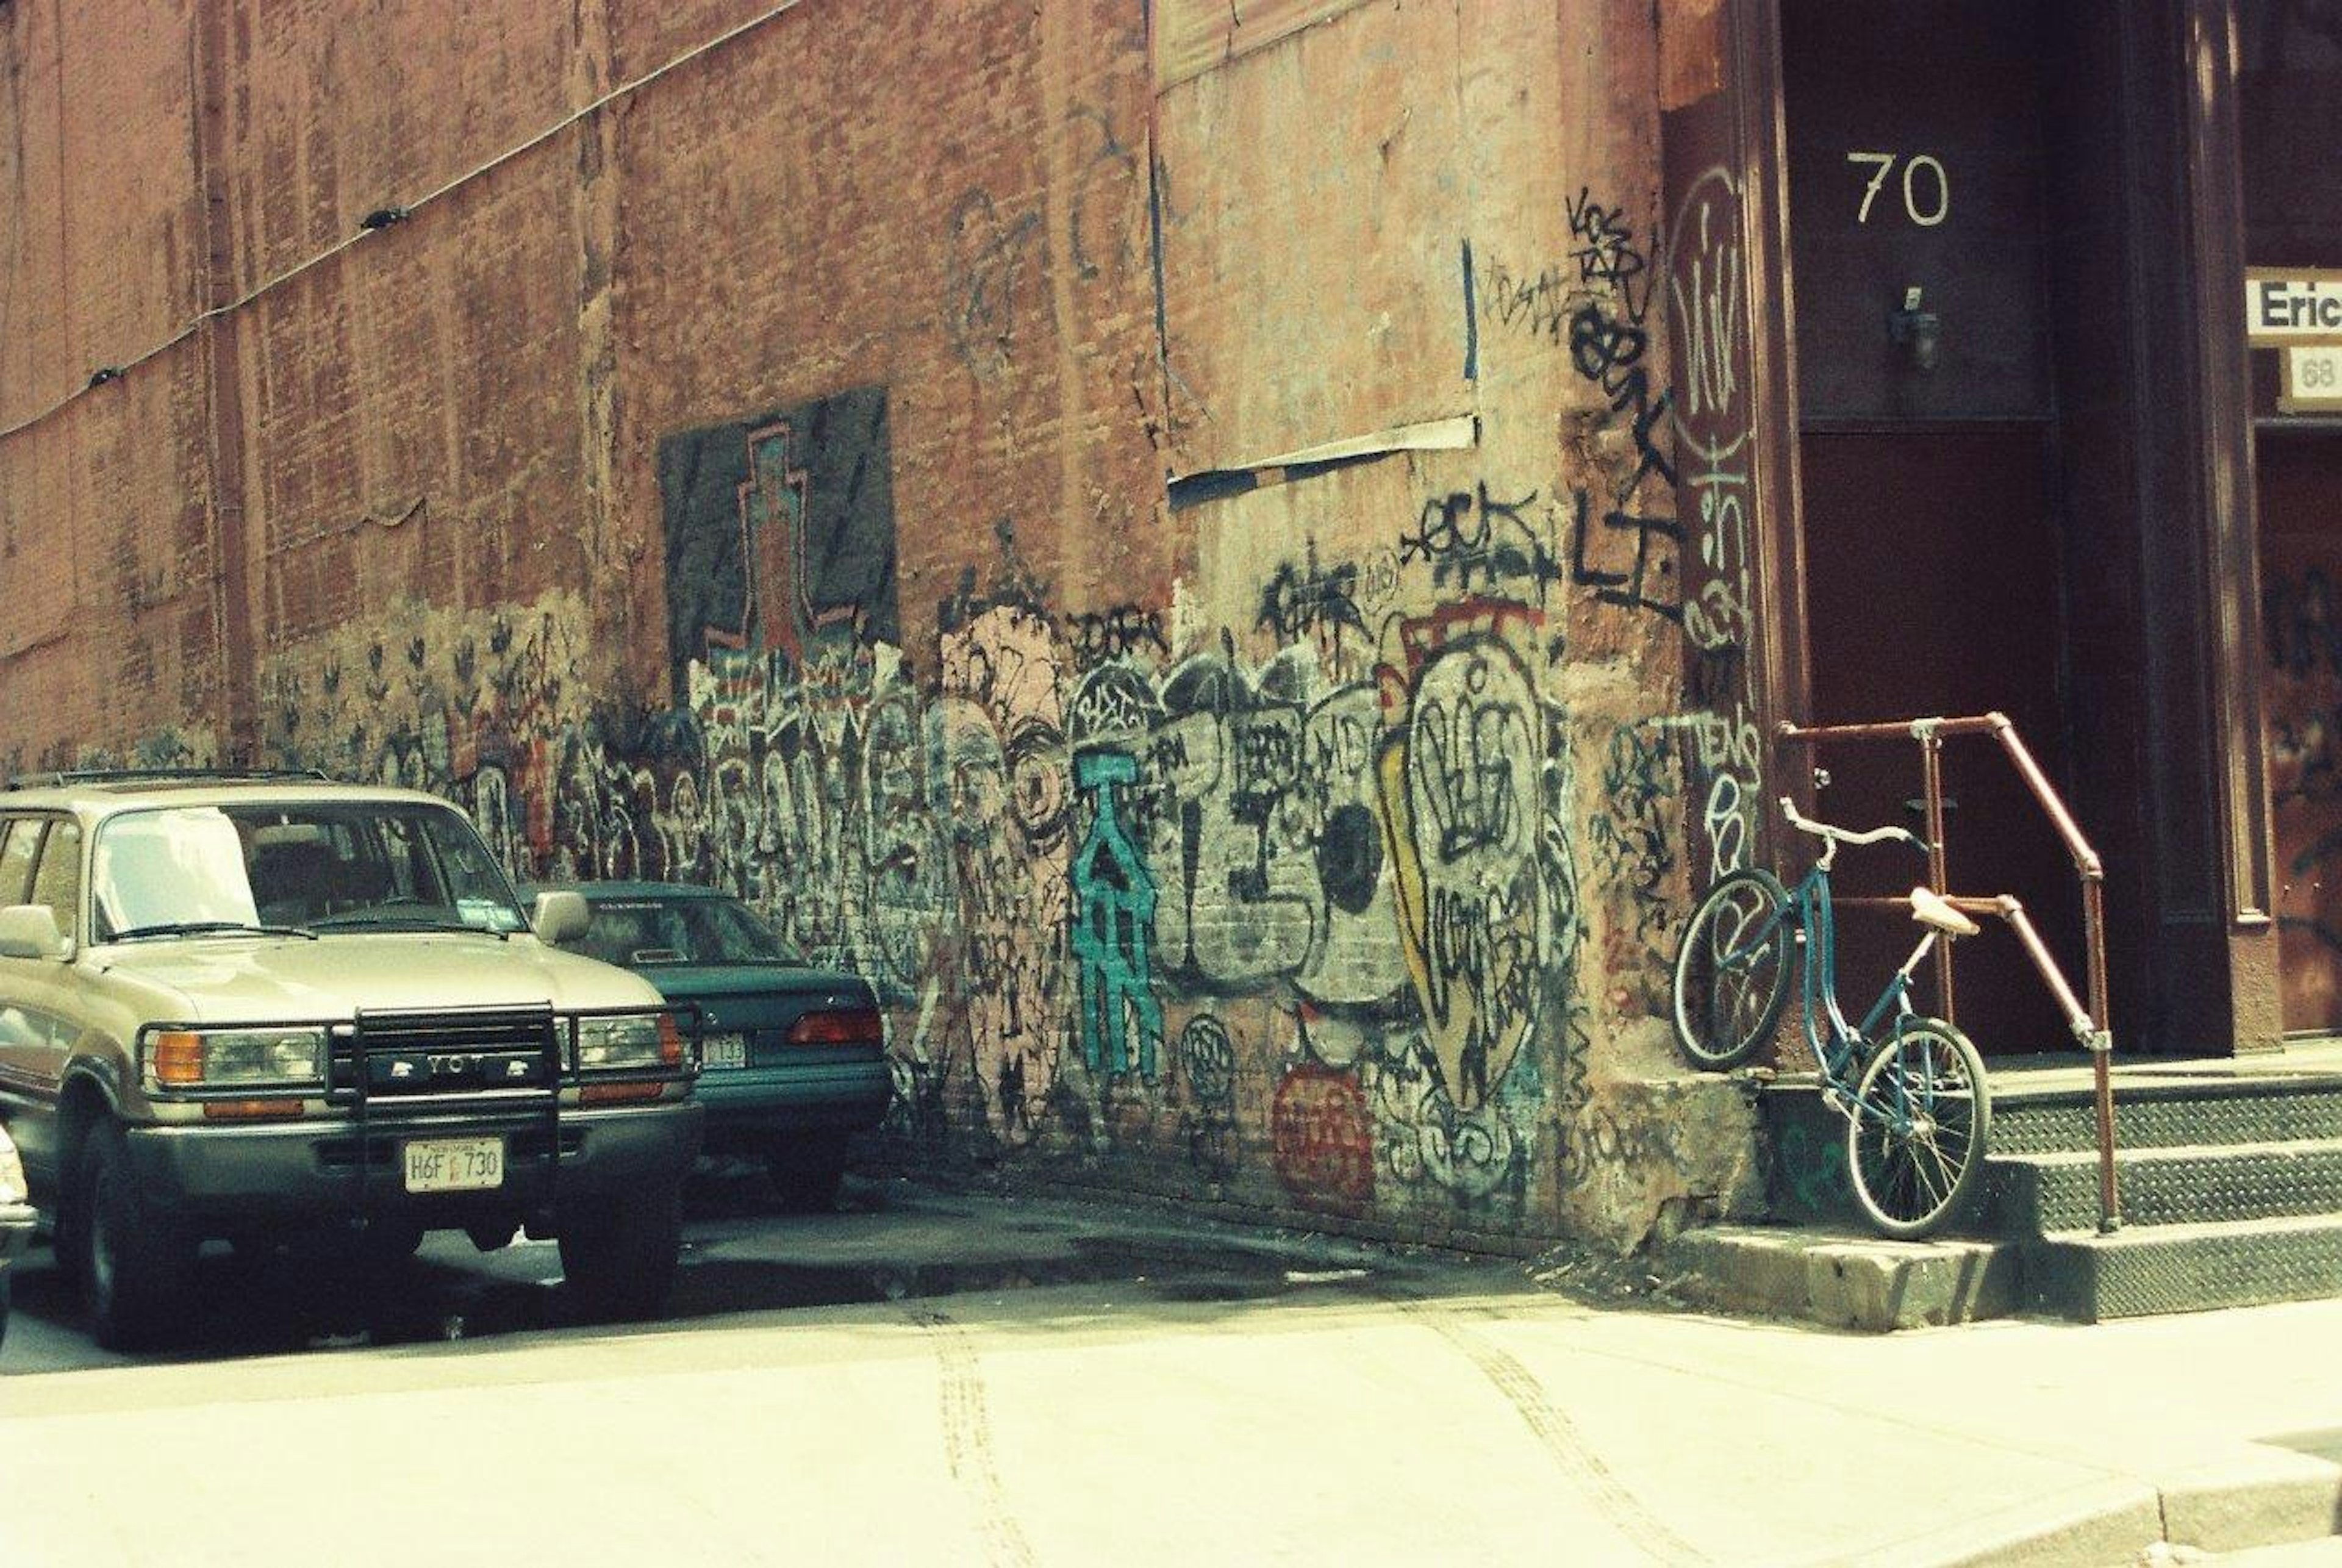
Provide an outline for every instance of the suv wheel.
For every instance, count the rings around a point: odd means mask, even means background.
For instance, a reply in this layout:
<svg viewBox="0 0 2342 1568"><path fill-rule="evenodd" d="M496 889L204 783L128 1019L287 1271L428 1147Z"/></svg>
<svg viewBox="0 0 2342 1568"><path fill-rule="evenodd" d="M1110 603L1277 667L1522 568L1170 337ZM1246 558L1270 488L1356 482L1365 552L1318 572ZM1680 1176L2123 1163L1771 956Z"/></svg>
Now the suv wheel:
<svg viewBox="0 0 2342 1568"><path fill-rule="evenodd" d="M592 1209L573 1209L561 1216L558 1246L567 1287L592 1316L640 1319L656 1313L664 1304L673 1286L681 1249L681 1196L679 1185Z"/></svg>
<svg viewBox="0 0 2342 1568"><path fill-rule="evenodd" d="M84 1145L75 1185L80 1223L76 1227L76 1263L94 1339L108 1350L134 1351L156 1345L176 1322L192 1279L196 1241L139 1193L130 1164L126 1137L117 1124L105 1121L91 1130Z"/></svg>

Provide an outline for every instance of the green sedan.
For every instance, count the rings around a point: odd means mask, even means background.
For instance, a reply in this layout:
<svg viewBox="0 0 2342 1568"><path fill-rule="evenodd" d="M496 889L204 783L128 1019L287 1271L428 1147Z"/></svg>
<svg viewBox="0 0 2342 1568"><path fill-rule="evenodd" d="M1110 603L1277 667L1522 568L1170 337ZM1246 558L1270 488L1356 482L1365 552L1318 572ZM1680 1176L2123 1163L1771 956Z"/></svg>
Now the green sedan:
<svg viewBox="0 0 2342 1568"><path fill-rule="evenodd" d="M639 973L672 1002L699 1008L702 1069L695 1096L707 1108L706 1151L763 1160L783 1198L794 1207L826 1209L834 1203L848 1157L850 1137L878 1125L892 1093L875 991L857 975L805 965L754 911L736 898L706 888L674 884L612 881L541 886L529 892L575 890L586 900L590 919L586 934L568 944L590 956Z"/></svg>

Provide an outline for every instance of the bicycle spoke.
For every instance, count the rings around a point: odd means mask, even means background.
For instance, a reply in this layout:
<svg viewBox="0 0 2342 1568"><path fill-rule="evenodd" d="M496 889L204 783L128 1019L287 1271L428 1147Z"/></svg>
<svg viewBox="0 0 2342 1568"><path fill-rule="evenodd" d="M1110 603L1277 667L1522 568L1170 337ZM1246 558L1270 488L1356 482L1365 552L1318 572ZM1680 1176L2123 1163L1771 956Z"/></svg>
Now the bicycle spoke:
<svg viewBox="0 0 2342 1568"><path fill-rule="evenodd" d="M1890 1190L1893 1195L1904 1201L1893 1205L1893 1211L1898 1218L1908 1218L1913 1212L1920 1183L1920 1173L1908 1158L1896 1159L1892 1151L1886 1151L1887 1171L1892 1184Z"/></svg>
<svg viewBox="0 0 2342 1568"><path fill-rule="evenodd" d="M1873 1054L1861 1075L1849 1113L1855 1119L1847 1144L1857 1197L1888 1234L1925 1236L1957 1208L1979 1173L1990 1104L1972 1048L1949 1025L1922 1019Z"/></svg>
<svg viewBox="0 0 2342 1568"><path fill-rule="evenodd" d="M1949 1196L1953 1175L1932 1144L1915 1138L1907 1147L1909 1162L1919 1183L1925 1188L1931 1206L1941 1203ZM1932 1160L1934 1170L1929 1167Z"/></svg>
<svg viewBox="0 0 2342 1568"><path fill-rule="evenodd" d="M1715 1071L1736 1066L1763 1047L1787 994L1787 894L1769 874L1746 869L1730 874L1696 909L1684 934L1676 969L1674 1007L1678 1041L1696 1064Z"/></svg>

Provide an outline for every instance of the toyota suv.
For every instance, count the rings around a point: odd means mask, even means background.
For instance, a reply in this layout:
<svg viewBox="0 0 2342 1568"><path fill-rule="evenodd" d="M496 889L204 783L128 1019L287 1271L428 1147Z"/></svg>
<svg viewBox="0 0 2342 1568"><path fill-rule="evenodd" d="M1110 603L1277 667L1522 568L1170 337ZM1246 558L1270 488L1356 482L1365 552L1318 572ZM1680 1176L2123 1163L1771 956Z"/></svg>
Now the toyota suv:
<svg viewBox="0 0 2342 1568"><path fill-rule="evenodd" d="M78 1282L99 1343L131 1349L168 1333L203 1240L263 1246L324 1231L377 1258L405 1255L432 1229L463 1229L485 1250L525 1232L556 1238L568 1288L596 1313L627 1316L656 1311L672 1283L680 1248L679 1193L702 1135L692 1033L644 979L552 945L584 932L588 915L576 894L548 894L527 910L467 818L439 798L415 791L335 784L311 774L73 774L0 791L0 1110L63 1267Z"/></svg>

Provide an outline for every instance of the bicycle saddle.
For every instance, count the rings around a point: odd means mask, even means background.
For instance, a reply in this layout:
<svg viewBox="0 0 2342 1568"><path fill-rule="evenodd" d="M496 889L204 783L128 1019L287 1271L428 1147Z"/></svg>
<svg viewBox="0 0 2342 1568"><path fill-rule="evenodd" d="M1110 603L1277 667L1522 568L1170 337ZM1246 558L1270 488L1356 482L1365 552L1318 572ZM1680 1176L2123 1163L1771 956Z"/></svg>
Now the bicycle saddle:
<svg viewBox="0 0 2342 1568"><path fill-rule="evenodd" d="M1907 896L1914 919L1937 930L1954 936L1968 936L1977 934L1980 929L1977 924L1938 895L1925 886L1914 886Z"/></svg>

